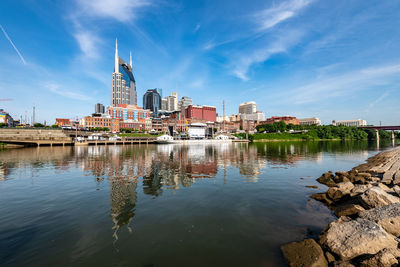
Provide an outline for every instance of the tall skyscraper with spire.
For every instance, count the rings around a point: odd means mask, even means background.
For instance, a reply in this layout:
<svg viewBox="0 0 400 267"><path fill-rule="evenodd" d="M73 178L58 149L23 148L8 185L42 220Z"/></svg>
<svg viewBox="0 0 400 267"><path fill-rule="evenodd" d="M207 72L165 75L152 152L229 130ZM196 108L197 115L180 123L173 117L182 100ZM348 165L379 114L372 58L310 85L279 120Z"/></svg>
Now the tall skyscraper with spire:
<svg viewBox="0 0 400 267"><path fill-rule="evenodd" d="M137 96L136 85L134 77L132 71L132 56L130 52L130 63L128 64L121 58L118 55L118 45L116 39L115 58L115 63L114 70L112 78L111 93L111 106L115 107L119 104L126 104L137 105Z"/></svg>

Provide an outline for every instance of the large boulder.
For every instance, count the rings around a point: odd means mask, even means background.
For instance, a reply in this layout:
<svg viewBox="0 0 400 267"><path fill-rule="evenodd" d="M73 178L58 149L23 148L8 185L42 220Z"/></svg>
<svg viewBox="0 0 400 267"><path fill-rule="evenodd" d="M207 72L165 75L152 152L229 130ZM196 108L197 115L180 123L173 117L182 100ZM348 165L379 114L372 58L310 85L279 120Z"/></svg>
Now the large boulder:
<svg viewBox="0 0 400 267"><path fill-rule="evenodd" d="M399 266L399 262L397 258L400 258L400 250L398 249L383 249L378 253L370 258L364 260L360 262L359 266L364 267L384 267Z"/></svg>
<svg viewBox="0 0 400 267"><path fill-rule="evenodd" d="M324 253L322 249L319 244L312 239L306 239L299 242L294 242L281 246L281 249L286 260L289 266L294 267L322 267L329 266L325 258Z"/></svg>
<svg viewBox="0 0 400 267"><path fill-rule="evenodd" d="M335 186L336 184L333 179L334 176L333 176L332 172L327 172L322 175L322 176L317 179L318 182L325 185L329 187Z"/></svg>
<svg viewBox="0 0 400 267"><path fill-rule="evenodd" d="M365 219L360 218L358 219L345 222L339 220L330 224L328 228L324 231L319 240L321 245L339 256L344 261L349 260L364 254L375 254L385 248L397 248L398 243L393 235L387 233L382 227L375 223Z"/></svg>
<svg viewBox="0 0 400 267"><path fill-rule="evenodd" d="M400 198L394 196L389 194L379 187L372 187L363 193L360 197L360 201L363 206L368 209L373 208L380 207L395 203L400 202Z"/></svg>
<svg viewBox="0 0 400 267"><path fill-rule="evenodd" d="M362 185L360 184L356 184L352 190L351 189L350 196L352 197L362 194L367 190L373 186L369 184Z"/></svg>
<svg viewBox="0 0 400 267"><path fill-rule="evenodd" d="M336 186L329 188L328 192L327 190L327 195L332 199L336 201L340 199L346 195L350 194L351 190L355 187L354 186L351 182L344 182L336 184Z"/></svg>
<svg viewBox="0 0 400 267"><path fill-rule="evenodd" d="M356 215L365 210L364 208L359 205L355 204L346 204L339 206L334 209L334 212L337 217L345 216L349 216Z"/></svg>
<svg viewBox="0 0 400 267"><path fill-rule="evenodd" d="M360 212L359 215L362 218L375 222L388 232L396 236L400 236L400 203L391 204L386 206L376 208L365 211Z"/></svg>

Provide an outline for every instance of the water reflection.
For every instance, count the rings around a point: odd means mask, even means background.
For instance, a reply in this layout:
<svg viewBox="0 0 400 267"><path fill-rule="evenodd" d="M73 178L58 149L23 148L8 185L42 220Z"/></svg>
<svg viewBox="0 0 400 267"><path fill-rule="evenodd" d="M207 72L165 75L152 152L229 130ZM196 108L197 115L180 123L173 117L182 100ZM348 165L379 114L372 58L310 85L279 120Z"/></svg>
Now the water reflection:
<svg viewBox="0 0 400 267"><path fill-rule="evenodd" d="M65 147L46 147L18 149L0 152L0 183L7 179L14 172L20 172L17 176L37 177L36 173L43 170L54 171L55 175L73 168L82 170L85 175L94 177L96 183L109 185L110 211L114 239L118 240L118 231L125 226L131 232L138 196L138 185L144 194L156 198L162 195L165 190L176 190L187 187L191 187L198 179L215 179L219 176L224 178L224 183L229 183L228 170L237 170L244 182L258 182L262 173L268 168L292 168L300 161L322 162L323 152L345 153L352 157L354 152L365 151L374 145L367 142L271 142L267 143L241 144L195 145L188 146L178 145L157 145L115 146Z"/></svg>

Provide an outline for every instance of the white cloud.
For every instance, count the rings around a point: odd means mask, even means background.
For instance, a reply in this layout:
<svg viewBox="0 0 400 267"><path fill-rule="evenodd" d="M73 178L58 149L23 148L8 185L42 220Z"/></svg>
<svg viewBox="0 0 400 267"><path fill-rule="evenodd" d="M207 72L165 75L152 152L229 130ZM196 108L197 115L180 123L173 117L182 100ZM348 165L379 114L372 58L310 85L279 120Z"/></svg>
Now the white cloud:
<svg viewBox="0 0 400 267"><path fill-rule="evenodd" d="M128 22L135 19L137 11L141 8L152 5L152 1L140 0L95 0L77 0L80 10L84 13L94 17L111 18L117 20L121 22Z"/></svg>
<svg viewBox="0 0 400 267"><path fill-rule="evenodd" d="M265 47L256 50L252 53L248 55L243 55L239 57L235 57L233 58L238 59L233 62L234 67L233 74L239 78L245 81L249 80L247 74L248 70L253 64L265 62L267 60L273 55L275 54L287 52L287 50L296 44L300 39L303 35L303 33L299 31L292 31L281 35L276 41L269 45Z"/></svg>
<svg viewBox="0 0 400 267"><path fill-rule="evenodd" d="M352 71L344 74L336 75L329 77L325 77L306 85L298 87L288 91L286 96L289 102L293 104L304 104L316 102L334 97L342 96L353 93L359 90L365 90L375 86L379 86L392 84L394 78L399 77L400 71L400 64L391 64L393 65L377 66L371 67L359 70Z"/></svg>
<svg viewBox="0 0 400 267"><path fill-rule="evenodd" d="M78 43L81 50L85 58L92 59L98 58L99 52L98 54L97 44L101 41L99 37L97 36L92 32L84 30L78 30L74 35L75 38Z"/></svg>
<svg viewBox="0 0 400 267"><path fill-rule="evenodd" d="M92 100L92 98L83 94L72 91L64 90L57 84L52 82L47 82L49 83L45 83L44 86L46 88L51 92L65 97L77 100L86 101Z"/></svg>
<svg viewBox="0 0 400 267"><path fill-rule="evenodd" d="M280 23L291 18L295 16L303 9L313 2L313 0L291 0L282 3L278 5L261 11L254 15L255 21L260 25L259 30L261 31L269 29L274 27Z"/></svg>

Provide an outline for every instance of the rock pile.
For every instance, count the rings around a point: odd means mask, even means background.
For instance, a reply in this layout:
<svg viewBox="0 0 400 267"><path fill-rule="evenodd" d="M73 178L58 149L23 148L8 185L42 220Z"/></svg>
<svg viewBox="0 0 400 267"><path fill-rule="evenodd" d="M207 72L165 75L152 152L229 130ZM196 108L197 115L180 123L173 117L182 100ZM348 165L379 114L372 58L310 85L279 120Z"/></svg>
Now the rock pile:
<svg viewBox="0 0 400 267"><path fill-rule="evenodd" d="M378 266L384 267L400 266L400 157L400 147L381 153L368 159L366 163L358 166L347 172L324 173L317 181L329 187L328 192L312 194L311 198L321 202L332 210L339 219L329 224L323 231L316 242L312 238L284 245L281 248L289 266L363 266L367 267Z"/></svg>

